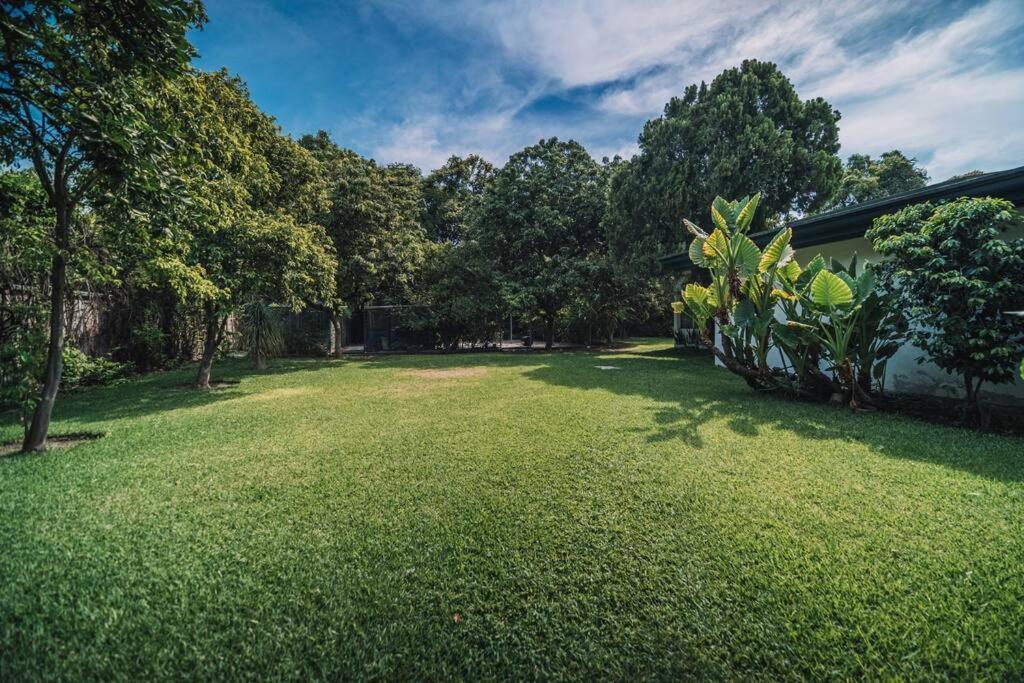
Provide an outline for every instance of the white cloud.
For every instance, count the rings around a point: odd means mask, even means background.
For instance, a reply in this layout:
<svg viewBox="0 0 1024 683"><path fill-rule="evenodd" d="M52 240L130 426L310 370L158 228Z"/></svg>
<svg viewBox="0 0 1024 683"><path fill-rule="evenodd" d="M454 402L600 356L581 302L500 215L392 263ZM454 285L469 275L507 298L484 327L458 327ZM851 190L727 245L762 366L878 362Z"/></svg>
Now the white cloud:
<svg viewBox="0 0 1024 683"><path fill-rule="evenodd" d="M898 147L918 156L937 180L972 168L995 169L1024 163L1024 145L1019 122L1024 119L1024 70L1004 56L1024 53L1019 37L1024 33L1024 5L1017 0L993 0L953 17L940 0L857 3L840 0L810 0L765 4L742 0L707 3L652 0L640 3L614 1L480 2L467 0L436 5L406 5L404 10L460 36L476 36L486 44L470 59L474 76L461 84L460 99L419 108L387 133L374 152L382 158L413 159L428 169L452 153L480 152L499 164L513 151L551 134L586 142L595 156L632 153L642 121L660 113L665 103L690 83L707 80L748 57L777 61L803 97L824 96L842 112L841 131L842 153L875 153ZM519 114L542 97L597 85L605 90L591 101L594 108L569 118L540 120ZM460 107L462 100L483 106Z"/></svg>

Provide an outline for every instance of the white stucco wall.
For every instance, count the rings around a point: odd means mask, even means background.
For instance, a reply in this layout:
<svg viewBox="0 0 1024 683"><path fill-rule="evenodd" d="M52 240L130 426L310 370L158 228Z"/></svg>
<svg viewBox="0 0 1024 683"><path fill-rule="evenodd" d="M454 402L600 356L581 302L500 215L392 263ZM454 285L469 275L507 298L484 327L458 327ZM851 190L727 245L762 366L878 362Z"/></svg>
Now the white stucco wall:
<svg viewBox="0 0 1024 683"><path fill-rule="evenodd" d="M918 348L908 343L890 359L887 365L885 383L887 391L947 396L963 396L962 379L946 372L931 362L918 363L917 359L925 354ZM846 265L856 252L859 262L877 262L882 258L873 251L868 240L861 238L797 249L796 256L801 265L806 265L817 253L828 259L835 258ZM1016 381L1010 384L996 385L987 383L982 386L982 395L987 400L997 402L1002 398L1024 398L1024 382L1017 376ZM1024 238L1024 231L1015 232L1007 235L1008 239ZM721 347L721 335L716 329L716 343ZM773 356L781 353L775 349Z"/></svg>

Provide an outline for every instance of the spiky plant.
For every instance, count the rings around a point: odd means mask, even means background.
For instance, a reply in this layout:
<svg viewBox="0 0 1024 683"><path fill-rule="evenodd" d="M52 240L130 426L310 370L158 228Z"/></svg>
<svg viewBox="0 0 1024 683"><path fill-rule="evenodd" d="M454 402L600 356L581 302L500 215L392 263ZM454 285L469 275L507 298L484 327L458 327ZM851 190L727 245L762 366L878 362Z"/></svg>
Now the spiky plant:
<svg viewBox="0 0 1024 683"><path fill-rule="evenodd" d="M265 369L268 358L281 354L284 349L283 324L279 315L267 302L258 298L250 300L243 308L240 319L243 343L256 369Z"/></svg>

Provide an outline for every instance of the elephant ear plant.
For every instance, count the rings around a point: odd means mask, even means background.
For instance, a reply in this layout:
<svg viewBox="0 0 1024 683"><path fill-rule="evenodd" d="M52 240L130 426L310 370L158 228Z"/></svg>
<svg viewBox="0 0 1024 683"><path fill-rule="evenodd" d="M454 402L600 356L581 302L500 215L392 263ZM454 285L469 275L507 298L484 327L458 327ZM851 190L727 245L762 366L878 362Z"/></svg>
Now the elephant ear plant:
<svg viewBox="0 0 1024 683"><path fill-rule="evenodd" d="M855 262L846 268L834 263L831 270L819 255L804 270L794 258L791 227L782 229L762 249L747 235L760 197L756 195L735 202L716 197L711 210L714 229L709 233L686 219L683 224L694 236L688 251L692 262L709 270L709 285L687 284L681 300L673 303L673 311L687 314L701 333L701 340L729 370L742 377L754 389L820 401L841 396L853 407L870 402L872 368L890 356L889 336L880 337L868 328L876 322L885 303L875 292L873 276L867 270L858 275ZM708 328L713 320L721 333L721 344L716 344ZM821 367L831 368L831 376Z"/></svg>

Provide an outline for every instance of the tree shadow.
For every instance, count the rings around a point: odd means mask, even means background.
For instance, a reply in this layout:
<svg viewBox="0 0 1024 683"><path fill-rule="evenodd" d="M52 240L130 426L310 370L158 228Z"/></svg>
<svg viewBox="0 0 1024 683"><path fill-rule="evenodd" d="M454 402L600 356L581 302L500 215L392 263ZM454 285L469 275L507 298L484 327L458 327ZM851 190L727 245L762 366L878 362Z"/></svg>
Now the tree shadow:
<svg viewBox="0 0 1024 683"><path fill-rule="evenodd" d="M771 430L785 431L816 442L839 441L862 444L884 456L935 464L1003 482L1024 482L1024 458L1020 457L1022 441L1016 437L978 432L927 423L888 413L854 413L844 408L792 401L768 394L759 394L722 368L715 367L710 356L693 352L656 349L626 354L602 354L595 357L620 369L604 372L590 365L573 369L552 363L525 373L531 379L554 385L641 397L659 402L652 410L653 432L650 424L632 429L652 443L679 441L695 448L707 447L702 431L713 421L716 428L723 423L734 435L750 438L764 438L768 449Z"/></svg>

